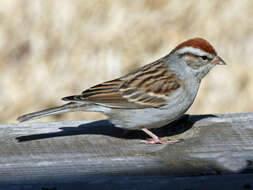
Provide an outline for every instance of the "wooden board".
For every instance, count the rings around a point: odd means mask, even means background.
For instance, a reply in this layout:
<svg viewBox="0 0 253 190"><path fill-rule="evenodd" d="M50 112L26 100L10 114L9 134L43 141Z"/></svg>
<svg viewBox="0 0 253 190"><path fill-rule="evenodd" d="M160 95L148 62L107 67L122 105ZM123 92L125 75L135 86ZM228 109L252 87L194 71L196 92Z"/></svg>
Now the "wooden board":
<svg viewBox="0 0 253 190"><path fill-rule="evenodd" d="M243 113L239 114L211 115L204 115L186 116L168 126L158 129L152 131L165 139L179 140L178 143L166 145L147 145L140 141L147 139L147 136L140 131L131 132L130 134L124 135L122 130L113 126L107 120L90 122L86 121L76 121L45 123L27 123L0 125L0 188L10 184L14 185L35 184L67 184L83 182L89 179L107 179L104 177L116 177L122 179L127 176L166 176L170 178L174 176L225 175L237 173L252 173L253 165L253 113ZM251 176L253 180L252 175L246 174L242 174Z"/></svg>

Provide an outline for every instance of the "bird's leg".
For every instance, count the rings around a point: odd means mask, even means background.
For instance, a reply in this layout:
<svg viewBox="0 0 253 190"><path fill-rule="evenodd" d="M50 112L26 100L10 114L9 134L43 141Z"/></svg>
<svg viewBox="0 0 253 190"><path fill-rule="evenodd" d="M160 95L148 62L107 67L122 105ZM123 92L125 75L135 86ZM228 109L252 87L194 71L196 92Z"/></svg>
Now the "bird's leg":
<svg viewBox="0 0 253 190"><path fill-rule="evenodd" d="M151 137L153 138L150 140L145 141L146 144L166 144L169 142L165 140L163 140L161 139L149 130L146 128L142 128L143 131Z"/></svg>
<svg viewBox="0 0 253 190"><path fill-rule="evenodd" d="M143 131L151 137L153 138L150 140L145 141L146 144L173 144L179 141L180 140L163 140L161 139L149 130L146 128L142 128Z"/></svg>

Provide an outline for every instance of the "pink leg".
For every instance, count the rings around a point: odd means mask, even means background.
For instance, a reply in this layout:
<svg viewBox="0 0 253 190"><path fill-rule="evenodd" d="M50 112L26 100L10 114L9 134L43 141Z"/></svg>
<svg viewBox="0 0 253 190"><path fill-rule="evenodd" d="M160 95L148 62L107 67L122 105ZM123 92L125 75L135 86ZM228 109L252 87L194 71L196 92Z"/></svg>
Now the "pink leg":
<svg viewBox="0 0 253 190"><path fill-rule="evenodd" d="M151 137L153 138L150 140L145 141L146 144L172 144L179 141L175 140L176 141L169 141L160 139L160 138L146 128L142 128L143 131Z"/></svg>

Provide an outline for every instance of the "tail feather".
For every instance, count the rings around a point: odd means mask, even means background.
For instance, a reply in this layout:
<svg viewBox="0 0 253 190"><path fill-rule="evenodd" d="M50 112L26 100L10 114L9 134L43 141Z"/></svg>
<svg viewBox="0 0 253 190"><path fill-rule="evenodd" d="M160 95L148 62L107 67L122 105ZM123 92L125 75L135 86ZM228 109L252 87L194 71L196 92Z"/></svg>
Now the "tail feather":
<svg viewBox="0 0 253 190"><path fill-rule="evenodd" d="M68 112L81 111L81 109L84 105L85 104L74 103L76 102L71 102L66 104L65 104L61 106L47 109L40 111L27 114L21 116L16 119L21 122L22 122L26 121L40 118L52 115L60 114Z"/></svg>

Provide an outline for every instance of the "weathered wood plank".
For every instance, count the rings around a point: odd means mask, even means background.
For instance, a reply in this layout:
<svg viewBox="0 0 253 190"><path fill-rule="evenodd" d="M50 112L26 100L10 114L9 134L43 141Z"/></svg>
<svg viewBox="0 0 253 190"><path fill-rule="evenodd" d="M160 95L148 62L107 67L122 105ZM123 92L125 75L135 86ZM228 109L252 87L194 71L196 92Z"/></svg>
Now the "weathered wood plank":
<svg viewBox="0 0 253 190"><path fill-rule="evenodd" d="M125 136L122 135L123 130L114 127L107 121L98 121L94 122L80 121L59 122L51 123L28 123L0 125L0 185L15 184L60 183L64 182L67 183L79 182L93 176L118 176L151 175L187 176L192 175L219 174L241 173L244 172L251 173L253 168L253 113L243 113L241 114L209 115L195 116L186 116L182 119L168 126L153 131L164 138L177 139L183 139L177 143L170 145L148 145L144 144L140 141L148 137L141 132L134 132Z"/></svg>
<svg viewBox="0 0 253 190"><path fill-rule="evenodd" d="M152 190L157 189L162 190L166 190L170 189L175 190L215 190L213 189L221 190L243 190L252 189L253 184L252 180L253 178L253 174L245 174L241 175L237 174L235 175L213 176L181 177L157 176L111 176L89 177L85 177L80 181L76 181L71 183L67 183L63 181L56 183L50 183L24 184L0 185L0 190L76 190L97 189L110 190L114 189L127 190Z"/></svg>

